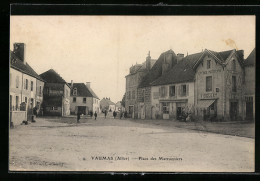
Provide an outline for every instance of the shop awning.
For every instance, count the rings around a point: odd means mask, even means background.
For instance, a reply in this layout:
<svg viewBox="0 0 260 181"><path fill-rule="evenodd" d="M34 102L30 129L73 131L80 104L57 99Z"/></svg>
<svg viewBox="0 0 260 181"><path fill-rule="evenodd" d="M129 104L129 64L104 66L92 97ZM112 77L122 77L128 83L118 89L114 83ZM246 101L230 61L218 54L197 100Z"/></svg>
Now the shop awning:
<svg viewBox="0 0 260 181"><path fill-rule="evenodd" d="M215 101L215 99L211 100L202 100L198 101L197 107L202 108L207 108L212 105Z"/></svg>

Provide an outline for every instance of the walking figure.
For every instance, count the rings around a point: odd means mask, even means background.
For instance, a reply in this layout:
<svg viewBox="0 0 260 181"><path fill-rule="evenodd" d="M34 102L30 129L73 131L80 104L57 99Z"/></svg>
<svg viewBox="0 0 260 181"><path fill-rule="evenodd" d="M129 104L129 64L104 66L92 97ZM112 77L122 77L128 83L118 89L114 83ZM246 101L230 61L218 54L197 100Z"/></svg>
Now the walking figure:
<svg viewBox="0 0 260 181"><path fill-rule="evenodd" d="M107 110L106 109L104 113L105 115L105 120L107 115Z"/></svg>
<svg viewBox="0 0 260 181"><path fill-rule="evenodd" d="M113 114L114 120L117 114L114 110Z"/></svg>
<svg viewBox="0 0 260 181"><path fill-rule="evenodd" d="M92 119L93 116L93 111L90 111L90 115Z"/></svg>
<svg viewBox="0 0 260 181"><path fill-rule="evenodd" d="M123 116L123 112L121 110L120 115L120 120Z"/></svg>
<svg viewBox="0 0 260 181"><path fill-rule="evenodd" d="M97 115L96 110L94 114L94 115L96 121Z"/></svg>
<svg viewBox="0 0 260 181"><path fill-rule="evenodd" d="M80 119L80 112L78 110L77 115L77 123L81 122L79 121Z"/></svg>

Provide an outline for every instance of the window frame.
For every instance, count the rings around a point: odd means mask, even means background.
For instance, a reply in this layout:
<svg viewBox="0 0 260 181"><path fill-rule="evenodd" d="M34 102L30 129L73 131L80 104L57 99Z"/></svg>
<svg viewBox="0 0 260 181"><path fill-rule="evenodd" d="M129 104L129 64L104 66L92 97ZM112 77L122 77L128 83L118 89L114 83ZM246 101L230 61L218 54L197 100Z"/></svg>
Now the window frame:
<svg viewBox="0 0 260 181"><path fill-rule="evenodd" d="M211 67L211 60L209 58L207 61L207 69L210 69Z"/></svg>
<svg viewBox="0 0 260 181"><path fill-rule="evenodd" d="M236 76L234 75L232 75L232 92L237 92L237 85Z"/></svg>
<svg viewBox="0 0 260 181"><path fill-rule="evenodd" d="M83 103L86 103L86 97L83 97Z"/></svg>
<svg viewBox="0 0 260 181"><path fill-rule="evenodd" d="M170 105L169 102L162 102L162 110L163 114L169 114L169 109Z"/></svg>
<svg viewBox="0 0 260 181"><path fill-rule="evenodd" d="M73 102L76 102L77 101L76 97L73 97Z"/></svg>
<svg viewBox="0 0 260 181"><path fill-rule="evenodd" d="M77 96L77 88L73 88L73 96Z"/></svg>
<svg viewBox="0 0 260 181"><path fill-rule="evenodd" d="M186 84L182 84L181 87L181 96L186 96L187 94L187 85ZM185 90L184 92L184 88L185 86Z"/></svg>
<svg viewBox="0 0 260 181"><path fill-rule="evenodd" d="M34 87L33 82L33 81L31 81L31 91L33 91L33 87L34 89L33 85Z"/></svg>
<svg viewBox="0 0 260 181"><path fill-rule="evenodd" d="M176 95L176 86L174 85L170 86L169 87L169 97L175 97ZM174 94L171 93L175 92L174 93ZM173 87L174 87L174 88L173 89ZM175 91L172 91L173 90Z"/></svg>

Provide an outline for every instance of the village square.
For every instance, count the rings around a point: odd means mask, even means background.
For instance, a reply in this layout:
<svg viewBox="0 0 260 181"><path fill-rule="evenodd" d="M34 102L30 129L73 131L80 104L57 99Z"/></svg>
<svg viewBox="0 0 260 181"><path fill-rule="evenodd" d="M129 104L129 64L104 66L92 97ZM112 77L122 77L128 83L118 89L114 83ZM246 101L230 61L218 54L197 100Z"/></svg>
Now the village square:
<svg viewBox="0 0 260 181"><path fill-rule="evenodd" d="M142 52L145 58L136 60L127 69L125 74L116 79L108 77L116 71L118 76L119 68L109 72L85 69L89 74L101 77L99 82L94 82L95 78L81 77L82 71L72 71L74 66L83 66L83 62L76 64L63 64L68 68L62 72L57 71L54 65L40 72L31 67L37 67L37 60L33 66L27 59L33 52L27 50L26 42L15 42L10 46L9 121L10 125L9 138L9 170L14 171L134 171L195 172L254 172L255 114L255 50L253 46L246 54L243 48L227 48L222 51L204 48L193 53L178 52L173 48L161 51L158 56L153 56L153 51ZM94 63L84 60L87 66L91 67ZM119 80L123 80L124 84L118 84ZM65 71L70 72L68 77Z"/></svg>

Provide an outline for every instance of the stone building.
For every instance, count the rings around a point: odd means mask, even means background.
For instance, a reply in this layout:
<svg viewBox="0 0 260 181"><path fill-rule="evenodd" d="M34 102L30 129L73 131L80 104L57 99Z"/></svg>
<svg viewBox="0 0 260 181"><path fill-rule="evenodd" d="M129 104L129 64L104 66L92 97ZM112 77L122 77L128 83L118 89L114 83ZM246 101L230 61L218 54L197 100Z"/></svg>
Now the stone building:
<svg viewBox="0 0 260 181"><path fill-rule="evenodd" d="M255 118L255 48L249 55L245 61L244 65L245 69L245 91L244 96L245 104L244 108L245 114L245 119L250 120L254 120Z"/></svg>
<svg viewBox="0 0 260 181"><path fill-rule="evenodd" d="M70 114L70 87L68 83L57 73L52 69L49 70L41 74L40 75L42 79L46 81L43 92L43 114L49 116L66 116Z"/></svg>
<svg viewBox="0 0 260 181"><path fill-rule="evenodd" d="M151 69L143 78L138 86L137 97L137 102L136 109L134 110L138 110L137 117L143 119L147 118L150 119L152 118L152 110L151 83L161 76L168 73L167 72L177 63L177 57L175 53L171 50L168 50L160 55L158 59L155 63Z"/></svg>
<svg viewBox="0 0 260 181"><path fill-rule="evenodd" d="M245 81L244 78L244 69L243 65L244 61L243 52L242 50L236 51L237 50L232 50L220 52L216 52L205 49L201 55L196 61L193 66L194 71L196 72L195 77L195 114L201 117L205 120L214 118L224 120L236 120L243 119L244 115L243 107L243 97Z"/></svg>
<svg viewBox="0 0 260 181"><path fill-rule="evenodd" d="M111 98L103 98L100 102L100 108L103 113L105 110L109 112L112 112L116 110L116 104L109 99Z"/></svg>
<svg viewBox="0 0 260 181"><path fill-rule="evenodd" d="M70 103L70 113L72 114L76 114L79 112L82 114L86 115L90 114L91 110L94 114L95 112L99 113L100 111L100 101L98 97L90 87L90 83L88 81L86 84L82 83L73 83L73 81L70 82L72 83L68 84L71 86Z"/></svg>
<svg viewBox="0 0 260 181"><path fill-rule="evenodd" d="M151 59L150 53L149 51L147 58L146 56L146 61L141 64L137 64L131 67L127 76L125 76L126 80L126 93L125 104L125 108L128 113L129 116L133 118L137 118L138 116L138 103L137 99L138 95L137 96L138 88L138 87L143 77L152 69L155 62L155 60L153 59Z"/></svg>
<svg viewBox="0 0 260 181"><path fill-rule="evenodd" d="M32 114L32 110L36 105L40 111L40 109L43 97L42 92L44 85L44 81L31 67L27 62L26 53L26 47L24 43L14 43L13 51L10 51L10 75L9 73L10 80L9 84L10 104L10 120L14 125L21 124L23 120L27 120L27 114Z"/></svg>

